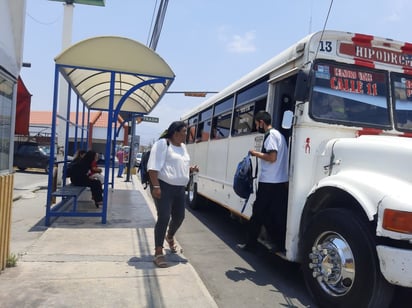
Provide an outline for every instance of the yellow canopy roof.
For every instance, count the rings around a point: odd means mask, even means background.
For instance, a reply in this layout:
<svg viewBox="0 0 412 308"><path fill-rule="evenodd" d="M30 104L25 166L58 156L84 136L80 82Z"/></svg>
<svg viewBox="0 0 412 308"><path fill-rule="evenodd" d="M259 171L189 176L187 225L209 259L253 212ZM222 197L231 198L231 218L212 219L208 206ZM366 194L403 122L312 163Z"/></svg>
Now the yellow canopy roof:
<svg viewBox="0 0 412 308"><path fill-rule="evenodd" d="M175 75L169 66L157 53L140 43L127 38L111 36L102 37L95 37L81 41L71 46L55 57L55 63L59 66L59 70L75 92L79 95L81 101L91 109L110 110L110 99L112 75L114 75L113 100L115 110L123 97L124 101L120 109L122 111L137 113L149 113L159 101L174 80ZM132 91L129 96L124 96L128 91Z"/></svg>

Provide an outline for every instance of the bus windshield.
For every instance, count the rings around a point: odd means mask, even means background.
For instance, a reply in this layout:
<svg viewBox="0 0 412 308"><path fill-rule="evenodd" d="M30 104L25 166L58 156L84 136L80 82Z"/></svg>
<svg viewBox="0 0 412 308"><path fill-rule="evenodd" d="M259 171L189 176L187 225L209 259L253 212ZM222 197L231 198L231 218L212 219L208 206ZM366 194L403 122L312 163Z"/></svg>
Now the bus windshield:
<svg viewBox="0 0 412 308"><path fill-rule="evenodd" d="M392 81L392 85L394 101L395 113L394 111L395 125L398 130L405 131L412 131L412 77L407 75L393 74L391 77Z"/></svg>
<svg viewBox="0 0 412 308"><path fill-rule="evenodd" d="M364 126L389 127L390 123L390 115L388 105L388 93L387 76L385 73L347 65L339 65L328 63L316 63L314 67L314 75L315 79L311 97L310 108L311 115L315 120L327 122L334 122L345 125L354 126Z"/></svg>

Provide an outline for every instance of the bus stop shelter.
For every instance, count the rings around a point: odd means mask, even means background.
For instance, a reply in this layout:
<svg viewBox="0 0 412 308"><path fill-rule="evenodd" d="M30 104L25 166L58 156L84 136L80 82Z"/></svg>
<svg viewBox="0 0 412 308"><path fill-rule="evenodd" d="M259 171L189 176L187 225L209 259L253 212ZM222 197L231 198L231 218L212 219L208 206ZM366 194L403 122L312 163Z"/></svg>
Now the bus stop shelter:
<svg viewBox="0 0 412 308"><path fill-rule="evenodd" d="M157 105L172 83L175 76L168 64L155 52L141 43L124 37L108 36L102 36L83 40L71 46L55 57L55 70L50 155L50 162L45 223L49 226L51 217L62 216L94 216L101 217L102 223L106 223L110 167L114 167L114 149L117 129L118 114L143 115L148 114ZM62 164L62 186L66 185L65 174L65 168L68 162L68 151L69 129L74 130L75 145L78 140L87 140L88 119L76 117L75 121L70 119L70 113L74 108L77 113L88 114L93 110L108 112L107 135L107 141L105 151L105 157L113 157L105 160L104 187L103 207L100 212L78 212L75 205L70 211L59 210L70 200L69 196L63 197L57 204L53 204L53 168L55 164ZM59 98L59 86L61 76L68 83L67 98ZM64 129L59 128L59 132L65 132L65 145L61 148L57 148L56 143L57 138L62 138L57 132L57 125L64 125ZM64 157L62 161L57 161L56 157ZM112 171L111 184L114 182Z"/></svg>

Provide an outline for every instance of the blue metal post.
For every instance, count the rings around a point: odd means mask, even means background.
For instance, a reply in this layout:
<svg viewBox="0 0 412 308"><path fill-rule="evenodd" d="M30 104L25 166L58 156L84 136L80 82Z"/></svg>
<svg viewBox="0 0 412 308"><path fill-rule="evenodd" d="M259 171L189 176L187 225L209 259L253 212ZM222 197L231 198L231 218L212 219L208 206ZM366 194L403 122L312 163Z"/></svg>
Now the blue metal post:
<svg viewBox="0 0 412 308"><path fill-rule="evenodd" d="M56 129L57 107L58 88L59 74L59 66L57 65L55 66L54 87L53 101L52 122L51 132L50 149L50 156L49 167L48 182L47 197L46 210L45 225L48 226L50 225L51 197L53 186L53 177L54 169L55 155Z"/></svg>

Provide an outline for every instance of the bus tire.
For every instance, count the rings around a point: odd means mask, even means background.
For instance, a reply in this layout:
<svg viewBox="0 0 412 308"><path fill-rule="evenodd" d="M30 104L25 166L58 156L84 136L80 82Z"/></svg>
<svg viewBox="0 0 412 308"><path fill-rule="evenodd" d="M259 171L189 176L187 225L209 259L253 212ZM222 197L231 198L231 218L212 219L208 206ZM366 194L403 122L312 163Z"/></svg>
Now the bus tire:
<svg viewBox="0 0 412 308"><path fill-rule="evenodd" d="M347 209L332 208L321 211L312 219L304 233L303 244L303 256L302 269L306 285L313 298L319 303L320 307L388 307L392 297L394 288L385 279L381 273L376 252L375 240L367 224Z"/></svg>
<svg viewBox="0 0 412 308"><path fill-rule="evenodd" d="M199 206L197 190L197 183L196 183L192 180L188 183L186 195L187 203L187 205L192 209L199 209Z"/></svg>

